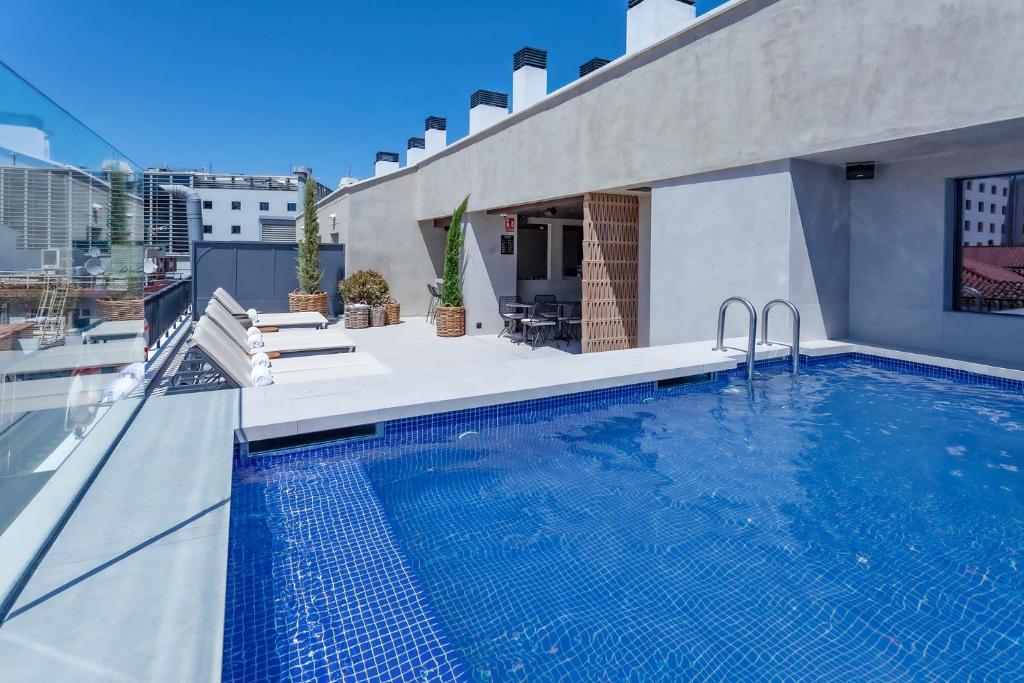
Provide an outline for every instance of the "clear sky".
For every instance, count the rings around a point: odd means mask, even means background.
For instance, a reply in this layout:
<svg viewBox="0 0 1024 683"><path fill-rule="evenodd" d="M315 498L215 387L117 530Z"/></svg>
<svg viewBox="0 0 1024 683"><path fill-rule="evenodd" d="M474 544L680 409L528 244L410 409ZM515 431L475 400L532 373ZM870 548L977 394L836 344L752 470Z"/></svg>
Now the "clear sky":
<svg viewBox="0 0 1024 683"><path fill-rule="evenodd" d="M469 95L478 88L511 92L512 53L525 45L549 50L549 90L575 80L579 65L595 56L614 58L624 53L626 0L308 0L292 3L279 0L190 0L175 3L114 0L9 0L0 12L0 59L142 166L161 165L252 173L287 173L294 164L309 165L321 181L332 186L349 170L359 178L371 175L375 151L405 152L407 138L422 136L424 118L430 114L449 118L449 142L467 134ZM699 14L725 0L696 0Z"/></svg>

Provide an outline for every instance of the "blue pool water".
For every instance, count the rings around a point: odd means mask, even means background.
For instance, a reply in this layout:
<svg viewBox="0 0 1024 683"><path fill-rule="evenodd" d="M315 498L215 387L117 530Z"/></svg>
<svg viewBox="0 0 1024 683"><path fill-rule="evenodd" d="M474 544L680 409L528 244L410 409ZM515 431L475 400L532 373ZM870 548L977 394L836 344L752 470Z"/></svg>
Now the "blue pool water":
<svg viewBox="0 0 1024 683"><path fill-rule="evenodd" d="M762 368L751 392L737 372L702 385L659 390L652 384L389 424L384 438L248 459L235 464L224 659L224 680L674 681L679 680L1021 680L1024 674L1024 395L1021 384L988 382L862 356L810 364L794 379L781 364Z"/></svg>

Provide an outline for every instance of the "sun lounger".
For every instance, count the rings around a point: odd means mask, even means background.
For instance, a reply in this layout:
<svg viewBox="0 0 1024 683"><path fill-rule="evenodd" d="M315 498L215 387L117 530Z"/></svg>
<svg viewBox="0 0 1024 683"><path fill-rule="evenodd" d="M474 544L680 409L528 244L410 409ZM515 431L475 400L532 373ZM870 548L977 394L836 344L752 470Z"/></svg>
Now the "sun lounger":
<svg viewBox="0 0 1024 683"><path fill-rule="evenodd" d="M358 376L386 374L391 371L367 353L347 353L324 356L313 356L291 359L277 359L270 362L274 384L283 384L318 381L336 381ZM243 388L255 386L252 380L252 367L247 353L226 337L214 321L204 315L197 323L189 340L189 345L199 349L232 385Z"/></svg>
<svg viewBox="0 0 1024 683"><path fill-rule="evenodd" d="M343 332L331 330L313 332L294 330L263 334L263 346L251 352L246 329L218 301L211 299L207 306L206 314L226 336L242 350L249 354L261 351L271 355L275 354L288 355L305 354L346 353L355 351L355 344Z"/></svg>
<svg viewBox="0 0 1024 683"><path fill-rule="evenodd" d="M131 339L142 335L145 324L145 320L130 320L126 321L105 321L82 333L83 343L104 343L114 340Z"/></svg>
<svg viewBox="0 0 1024 683"><path fill-rule="evenodd" d="M72 344L24 353L20 352L0 352L0 375L9 380L42 379L70 375L75 369L94 368L109 371L136 362L144 360L144 344L140 338L129 341L112 341L105 344Z"/></svg>
<svg viewBox="0 0 1024 683"><path fill-rule="evenodd" d="M257 325L284 328L299 327L326 328L328 321L321 313L311 312L281 313L262 313L258 314ZM213 294L213 298L220 302L234 318L244 319L243 323L247 328L249 319L245 309L223 288L217 288Z"/></svg>

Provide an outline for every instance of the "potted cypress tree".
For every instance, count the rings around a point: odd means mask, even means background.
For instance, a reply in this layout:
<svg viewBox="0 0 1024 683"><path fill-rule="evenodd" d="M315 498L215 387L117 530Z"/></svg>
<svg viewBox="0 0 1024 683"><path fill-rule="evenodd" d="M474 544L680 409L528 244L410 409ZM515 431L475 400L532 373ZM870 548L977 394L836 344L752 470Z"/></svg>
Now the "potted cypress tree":
<svg viewBox="0 0 1024 683"><path fill-rule="evenodd" d="M107 170L110 189L109 222L109 233L111 273L119 288L108 297L97 300L97 311L100 318L106 321L142 320L144 316L144 277L142 271L143 254L141 246L133 243L129 220L129 193L127 172L116 162L112 162Z"/></svg>
<svg viewBox="0 0 1024 683"><path fill-rule="evenodd" d="M323 273L319 267L319 253L320 235L315 203L314 183L311 179L306 185L304 201L304 223L302 236L299 242L296 268L297 272L298 289L289 294L289 312L318 312L326 317L328 313L327 306L327 293L320 290L320 283Z"/></svg>
<svg viewBox="0 0 1024 683"><path fill-rule="evenodd" d="M436 334L440 337L458 337L465 335L465 311L462 291L460 269L464 239L464 231L462 227L462 220L468 204L468 194L454 212L447 236L444 265L443 281L440 294L440 301L435 313Z"/></svg>

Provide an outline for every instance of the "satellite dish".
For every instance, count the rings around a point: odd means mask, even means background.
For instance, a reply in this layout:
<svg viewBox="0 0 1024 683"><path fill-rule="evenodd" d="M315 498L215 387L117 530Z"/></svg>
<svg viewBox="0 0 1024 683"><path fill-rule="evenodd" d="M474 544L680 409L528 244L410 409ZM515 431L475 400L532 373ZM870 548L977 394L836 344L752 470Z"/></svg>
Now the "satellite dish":
<svg viewBox="0 0 1024 683"><path fill-rule="evenodd" d="M147 274L153 274L158 270L158 266L155 260L151 259L147 259L144 263L144 272Z"/></svg>
<svg viewBox="0 0 1024 683"><path fill-rule="evenodd" d="M101 252L99 248L94 246L87 251L87 255L91 258L95 259L101 256Z"/></svg>
<svg viewBox="0 0 1024 683"><path fill-rule="evenodd" d="M95 257L87 260L84 266L89 275L94 276L99 276L105 272L101 260Z"/></svg>

